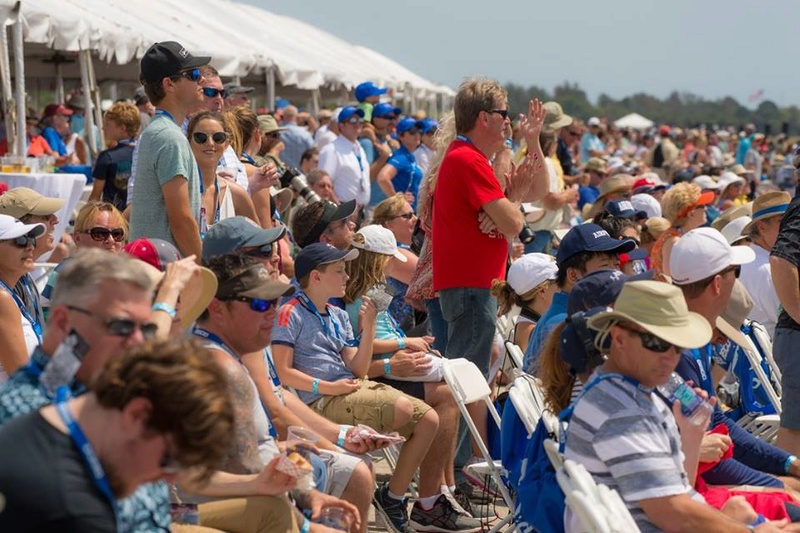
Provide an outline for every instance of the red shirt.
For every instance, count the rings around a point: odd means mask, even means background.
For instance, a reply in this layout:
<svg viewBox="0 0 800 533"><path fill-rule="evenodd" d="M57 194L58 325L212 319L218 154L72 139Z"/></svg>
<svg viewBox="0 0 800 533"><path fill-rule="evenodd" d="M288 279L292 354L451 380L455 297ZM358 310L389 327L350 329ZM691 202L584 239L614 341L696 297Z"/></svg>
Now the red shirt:
<svg viewBox="0 0 800 533"><path fill-rule="evenodd" d="M505 196L486 156L470 143L456 140L450 146L441 165L434 194L433 225L433 276L434 290L453 288L490 288L493 279L505 279L505 269L508 253L508 242L503 235L496 233L489 235L480 232L478 217L483 205Z"/></svg>

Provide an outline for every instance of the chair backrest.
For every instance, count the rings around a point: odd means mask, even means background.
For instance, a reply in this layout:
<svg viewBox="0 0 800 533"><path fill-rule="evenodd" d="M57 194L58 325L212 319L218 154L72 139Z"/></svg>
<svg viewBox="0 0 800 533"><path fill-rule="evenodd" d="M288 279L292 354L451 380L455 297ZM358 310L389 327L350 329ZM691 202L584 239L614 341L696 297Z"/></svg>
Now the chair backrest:
<svg viewBox="0 0 800 533"><path fill-rule="evenodd" d="M541 415L529 390L525 384L517 387L515 379L515 383L509 390L509 398L526 429L528 436L532 434Z"/></svg>
<svg viewBox="0 0 800 533"><path fill-rule="evenodd" d="M505 342L506 353L507 353L515 368L522 370L523 368L523 364L524 354L519 346L509 340Z"/></svg>
<svg viewBox="0 0 800 533"><path fill-rule="evenodd" d="M742 350L746 356L753 372L763 388L774 408L776 413L780 415L782 411L780 394L776 389L772 381L766 374L761 366L762 362L761 354L750 336L746 335L744 337L747 342L747 346L742 346ZM764 355L768 363L771 358L771 342L770 344L769 356ZM774 367L770 363L770 370Z"/></svg>
<svg viewBox="0 0 800 533"><path fill-rule="evenodd" d="M450 386L452 391L457 394L456 399L465 404L471 403L488 398L491 393L489 386L485 377L478 367L472 362L462 358L445 360L443 367L445 380Z"/></svg>

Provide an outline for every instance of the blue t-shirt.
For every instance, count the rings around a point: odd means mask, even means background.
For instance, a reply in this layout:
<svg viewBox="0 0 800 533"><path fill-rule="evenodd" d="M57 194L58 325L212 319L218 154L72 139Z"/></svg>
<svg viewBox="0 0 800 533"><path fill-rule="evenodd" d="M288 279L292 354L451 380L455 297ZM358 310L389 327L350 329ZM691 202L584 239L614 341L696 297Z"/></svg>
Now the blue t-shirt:
<svg viewBox="0 0 800 533"><path fill-rule="evenodd" d="M582 161L587 161L592 157L589 150L603 151L606 149L605 144L600 140L598 136L587 132L582 137L580 143L580 152Z"/></svg>
<svg viewBox="0 0 800 533"><path fill-rule="evenodd" d="M331 381L354 378L353 374L343 361L341 353L346 346L345 342L354 338L353 331L346 311L328 304L318 317L308 309L298 299L294 298L280 308L272 334L272 344L284 345L293 348L293 368L320 380ZM297 391L300 398L304 403L310 404L323 396L306 391Z"/></svg>
<svg viewBox="0 0 800 533"><path fill-rule="evenodd" d="M551 305L548 309L542 316L531 334L528 346L524 354L523 363L523 368L531 374L535 374L534 365L538 366L538 359L547 339L556 326L565 320L567 316L567 309L568 293L564 292L557 292L553 297Z"/></svg>
<svg viewBox="0 0 800 533"><path fill-rule="evenodd" d="M131 176L133 155L136 143L129 139L120 142L112 148L103 151L99 154L92 173L93 178L105 181L102 194L102 200L113 204L121 211L125 210L127 203L128 183Z"/></svg>
<svg viewBox="0 0 800 533"><path fill-rule="evenodd" d="M387 163L395 168L397 172L392 182L396 192L411 192L414 196L414 201L411 207L416 211L416 200L420 183L423 175L421 168L417 165L415 156L404 147L406 146L402 146L392 154Z"/></svg>
<svg viewBox="0 0 800 533"><path fill-rule="evenodd" d="M587 204L594 204L600 194L600 189L597 187L591 185L579 187L579 191L578 208L581 209Z"/></svg>
<svg viewBox="0 0 800 533"><path fill-rule="evenodd" d="M49 146L61 156L67 155L67 148L61 137L55 129L47 125L42 131L41 134L49 144Z"/></svg>

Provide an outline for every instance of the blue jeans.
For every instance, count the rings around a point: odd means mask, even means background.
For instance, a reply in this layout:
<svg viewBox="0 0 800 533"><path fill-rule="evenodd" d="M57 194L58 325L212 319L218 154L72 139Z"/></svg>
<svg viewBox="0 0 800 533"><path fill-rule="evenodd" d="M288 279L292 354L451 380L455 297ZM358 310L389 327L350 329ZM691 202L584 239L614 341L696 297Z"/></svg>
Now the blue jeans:
<svg viewBox="0 0 800 533"><path fill-rule="evenodd" d="M552 241L553 237L551 232L547 230L536 230L534 239L525 245L524 252L526 254L535 252L540 253L548 253L552 247Z"/></svg>
<svg viewBox="0 0 800 533"><path fill-rule="evenodd" d="M449 358L465 358L475 363L484 374L488 373L491 352L493 345L496 324L497 302L488 289L476 288L454 288L439 290L439 301L443 318L447 323L448 330L446 351L445 356Z"/></svg>
<svg viewBox="0 0 800 533"><path fill-rule="evenodd" d="M434 338L433 347L443 355L446 354L448 333L448 327L447 323L442 315L439 299L436 298L428 300L423 300L427 311L431 334Z"/></svg>

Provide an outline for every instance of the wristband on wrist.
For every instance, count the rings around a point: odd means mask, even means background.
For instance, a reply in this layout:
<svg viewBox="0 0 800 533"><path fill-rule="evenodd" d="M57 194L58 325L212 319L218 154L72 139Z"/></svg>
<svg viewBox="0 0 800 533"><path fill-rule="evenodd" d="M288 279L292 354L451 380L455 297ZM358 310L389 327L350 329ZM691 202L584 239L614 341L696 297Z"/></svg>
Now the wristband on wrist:
<svg viewBox="0 0 800 533"><path fill-rule="evenodd" d="M299 533L309 533L310 529L310 522L308 518L304 517L303 525L299 531L301 532Z"/></svg>
<svg viewBox="0 0 800 533"><path fill-rule="evenodd" d="M786 474L788 474L790 470L792 465L797 459L798 458L794 455L790 455L786 460L784 464L784 470Z"/></svg>
<svg viewBox="0 0 800 533"><path fill-rule="evenodd" d="M406 348L406 345L405 338L400 338L397 340L398 346L398 350Z"/></svg>
<svg viewBox="0 0 800 533"><path fill-rule="evenodd" d="M151 310L155 312L156 311L162 311L169 315L173 320L177 316L177 312L175 308L168 304L162 302L158 302L153 304Z"/></svg>
<svg viewBox="0 0 800 533"><path fill-rule="evenodd" d="M388 358L384 358L383 361L384 371L384 375L388 376L391 372L390 359Z"/></svg>
<svg viewBox="0 0 800 533"><path fill-rule="evenodd" d="M319 378L315 378L312 383L312 392L315 396L319 394L319 386L320 380Z"/></svg>
<svg viewBox="0 0 800 533"><path fill-rule="evenodd" d="M755 529L755 527L767 521L766 519L763 515L759 513L756 519L748 525L748 529L752 528L753 532Z"/></svg>
<svg viewBox="0 0 800 533"><path fill-rule="evenodd" d="M340 448L344 448L346 435L351 426L345 425L340 425L339 433L337 440L337 444Z"/></svg>

